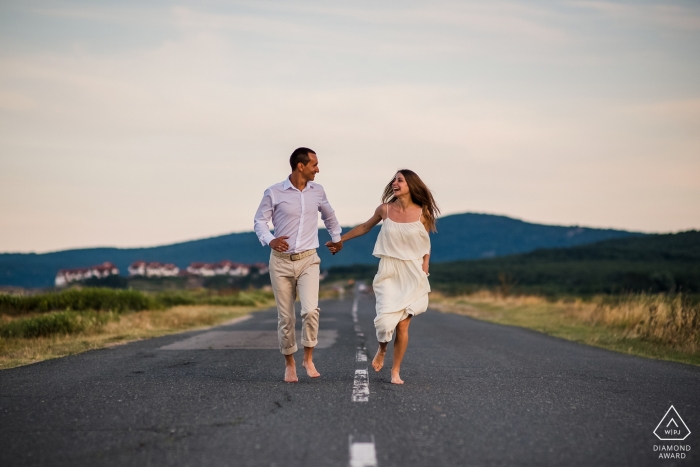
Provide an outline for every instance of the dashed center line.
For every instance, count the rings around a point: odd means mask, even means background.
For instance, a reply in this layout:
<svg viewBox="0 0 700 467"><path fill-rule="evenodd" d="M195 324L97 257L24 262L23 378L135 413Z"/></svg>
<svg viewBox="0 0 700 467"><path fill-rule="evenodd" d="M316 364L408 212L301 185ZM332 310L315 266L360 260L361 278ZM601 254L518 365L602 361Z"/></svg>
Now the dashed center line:
<svg viewBox="0 0 700 467"><path fill-rule="evenodd" d="M377 467L376 451L373 436L356 436L350 435L349 439L350 461L349 463L350 467Z"/></svg>
<svg viewBox="0 0 700 467"><path fill-rule="evenodd" d="M362 368L356 368L353 383L352 402L369 402L369 376L367 364L368 358L365 342L364 334L359 324L358 313L358 302L359 298L356 294L351 309L354 324L354 328L358 341L355 359L356 363L362 363ZM377 467L376 451L373 435L350 435L349 440L349 467Z"/></svg>
<svg viewBox="0 0 700 467"><path fill-rule="evenodd" d="M356 354L356 362L367 362L368 360L366 351L365 347L363 345L359 346L358 346Z"/></svg>
<svg viewBox="0 0 700 467"><path fill-rule="evenodd" d="M368 369L356 369L355 374L353 386L353 391L352 398L353 402L368 402L369 396L369 388Z"/></svg>
<svg viewBox="0 0 700 467"><path fill-rule="evenodd" d="M363 368L356 369L353 384L353 389L352 398L353 402L368 402L369 396L369 384L368 369L365 364ZM359 323L357 311L359 297L355 296L352 306L352 314L354 323L354 329L359 340L355 360L358 363L365 363L368 361L364 341L364 334Z"/></svg>

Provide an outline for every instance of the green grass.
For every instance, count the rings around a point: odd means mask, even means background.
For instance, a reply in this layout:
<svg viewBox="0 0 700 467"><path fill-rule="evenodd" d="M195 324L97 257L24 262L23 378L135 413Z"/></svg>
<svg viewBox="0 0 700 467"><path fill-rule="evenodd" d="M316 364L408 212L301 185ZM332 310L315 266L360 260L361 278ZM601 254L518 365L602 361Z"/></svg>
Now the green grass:
<svg viewBox="0 0 700 467"><path fill-rule="evenodd" d="M118 315L113 312L81 311L60 311L28 317L21 317L5 323L0 324L0 337L7 338L33 338L82 333L90 330L99 328L111 321L118 319Z"/></svg>
<svg viewBox="0 0 700 467"><path fill-rule="evenodd" d="M117 290L105 288L86 288L84 289L71 289L59 292L44 293L30 296L0 295L0 314L13 315L19 315L31 313L44 313L52 311L77 311L98 310L118 312L133 311L156 309L162 306L151 296L137 291L127 290Z"/></svg>
<svg viewBox="0 0 700 467"><path fill-rule="evenodd" d="M30 314L47 313L55 311L107 311L119 313L147 310L163 309L181 305L255 306L260 303L268 301L272 298L271 292L256 290L244 291L225 294L205 290L193 291L167 291L154 294L133 290L118 290L106 288L84 288L26 296L0 295L0 315L15 316Z"/></svg>
<svg viewBox="0 0 700 467"><path fill-rule="evenodd" d="M13 339L28 339L61 335L81 334L95 332L108 323L119 319L119 315L142 311L166 310L180 306L254 307L272 301L272 293L256 290L230 293L223 295L204 290L194 291L170 291L153 294L130 290L117 290L102 288L86 288L27 296L0 295L0 338Z"/></svg>
<svg viewBox="0 0 700 467"><path fill-rule="evenodd" d="M226 295L214 294L205 290L195 292L189 291L171 291L161 292L155 295L155 300L159 303L166 307L182 305L195 305L200 304L226 306L255 306L272 298L272 293L258 290L253 290L234 293Z"/></svg>
<svg viewBox="0 0 700 467"><path fill-rule="evenodd" d="M518 297L504 298L483 291L476 294L458 297L431 297L431 307L444 312L453 312L500 324L522 327L583 344L595 346L627 354L691 364L700 365L700 342L697 304L684 303L682 309L694 315L683 319L671 312L662 315L657 312L659 306L665 305L668 310L672 310L674 303L678 307L680 302L674 302L674 297L658 296L638 296L618 297L613 300L608 297L600 297L587 301L576 299L553 301L538 297Z"/></svg>
<svg viewBox="0 0 700 467"><path fill-rule="evenodd" d="M0 370L114 345L140 339L146 339L183 331L218 325L257 310L262 310L275 303L271 301L254 307L201 305L178 306L166 309L148 310L120 314L102 311L81 312L65 311L29 316L9 317L0 315Z"/></svg>

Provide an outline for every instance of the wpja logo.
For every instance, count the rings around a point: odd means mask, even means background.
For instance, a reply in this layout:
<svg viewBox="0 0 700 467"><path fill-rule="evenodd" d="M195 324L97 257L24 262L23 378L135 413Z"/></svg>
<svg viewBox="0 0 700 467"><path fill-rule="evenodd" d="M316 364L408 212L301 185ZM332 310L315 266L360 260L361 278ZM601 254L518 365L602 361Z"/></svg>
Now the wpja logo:
<svg viewBox="0 0 700 467"><path fill-rule="evenodd" d="M656 437L662 441L683 441L690 435L690 431L672 404L653 432ZM661 459L685 459L687 451L691 449L691 445L671 444L664 444L660 445L654 445L654 452L658 452Z"/></svg>

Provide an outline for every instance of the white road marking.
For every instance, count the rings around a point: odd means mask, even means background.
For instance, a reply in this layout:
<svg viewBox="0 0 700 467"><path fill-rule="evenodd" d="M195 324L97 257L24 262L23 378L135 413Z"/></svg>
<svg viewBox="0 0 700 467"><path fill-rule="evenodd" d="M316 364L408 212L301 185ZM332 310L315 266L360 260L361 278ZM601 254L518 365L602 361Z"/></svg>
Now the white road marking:
<svg viewBox="0 0 700 467"><path fill-rule="evenodd" d="M368 369L356 369L355 374L353 387L352 400L354 402L368 402L369 396L369 386Z"/></svg>
<svg viewBox="0 0 700 467"><path fill-rule="evenodd" d="M349 467L377 467L377 462L375 444L373 435L349 435ZM355 370L352 398L353 402L368 402L369 398L369 379L368 368ZM359 340L359 344L356 350L356 362L361 363L367 362L368 358L364 342L364 335L358 321L358 296L356 295L353 301L352 310L352 315L354 323L354 329Z"/></svg>
<svg viewBox="0 0 700 467"><path fill-rule="evenodd" d="M376 467L377 463L375 445L373 436L369 436L369 441L364 441L360 442L356 441L352 435L350 435L349 440L350 459L349 466L352 467Z"/></svg>

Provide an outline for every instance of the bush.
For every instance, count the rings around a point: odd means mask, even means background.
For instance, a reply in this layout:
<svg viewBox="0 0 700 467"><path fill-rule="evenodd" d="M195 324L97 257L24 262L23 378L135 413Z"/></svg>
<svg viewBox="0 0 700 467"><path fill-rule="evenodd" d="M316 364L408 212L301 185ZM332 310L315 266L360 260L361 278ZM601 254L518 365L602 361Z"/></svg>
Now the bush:
<svg viewBox="0 0 700 467"><path fill-rule="evenodd" d="M620 300L612 300L607 297L597 297L595 310L590 314L589 320L594 322L628 329L632 335L638 336L650 341L655 341L678 346L685 346L695 352L700 351L700 304L688 297L681 294L668 295L664 294L640 294L625 297Z"/></svg>
<svg viewBox="0 0 700 467"><path fill-rule="evenodd" d="M136 311L160 308L160 304L151 297L141 292L128 290L117 290L102 288L87 288L85 289L73 289L64 291L27 296L0 295L0 313L12 315L18 315L32 313L44 313L52 311L65 310L79 311L92 310L113 311L119 313L129 311Z"/></svg>
<svg viewBox="0 0 700 467"><path fill-rule="evenodd" d="M234 296L212 297L206 300L206 304L212 305L229 306L255 306L258 302L252 297L240 293Z"/></svg>
<svg viewBox="0 0 700 467"><path fill-rule="evenodd" d="M117 314L91 311L83 312L65 311L30 317L16 319L8 323L0 324L0 337L9 338L28 338L45 337L60 334L73 334L85 331L90 328L100 327L111 320L115 319Z"/></svg>
<svg viewBox="0 0 700 467"><path fill-rule="evenodd" d="M188 291L166 292L162 292L156 295L156 300L165 307L170 307L184 305L194 305L198 304L207 305L232 306L255 306L260 303L263 303L273 298L272 292L268 292L253 290L254 291L237 292L227 295L214 295L209 292L204 291L196 292Z"/></svg>
<svg viewBox="0 0 700 467"><path fill-rule="evenodd" d="M194 294L183 291L168 291L159 293L155 296L155 300L164 307L169 308L169 307L185 305L193 305L198 303L198 301Z"/></svg>
<svg viewBox="0 0 700 467"><path fill-rule="evenodd" d="M0 314L13 315L20 315L34 313L46 313L54 311L111 311L116 313L167 308L183 305L253 306L269 301L272 297L272 292L254 291L237 292L230 295L213 295L206 291L175 291L163 292L153 295L142 292L130 290L117 290L101 288L85 288L27 296L0 295Z"/></svg>

